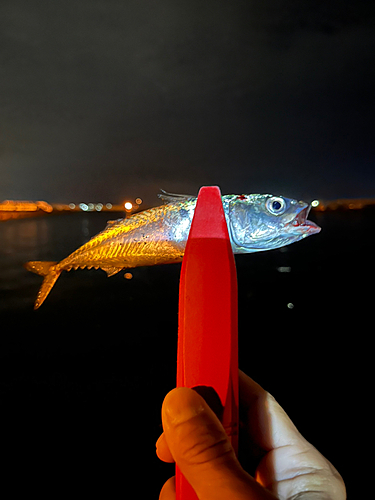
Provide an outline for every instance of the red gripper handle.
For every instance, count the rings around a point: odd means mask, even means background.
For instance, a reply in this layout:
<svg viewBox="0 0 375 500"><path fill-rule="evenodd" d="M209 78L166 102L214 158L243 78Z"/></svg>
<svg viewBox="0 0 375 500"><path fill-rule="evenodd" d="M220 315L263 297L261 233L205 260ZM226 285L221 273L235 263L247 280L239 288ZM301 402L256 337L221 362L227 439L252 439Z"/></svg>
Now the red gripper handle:
<svg viewBox="0 0 375 500"><path fill-rule="evenodd" d="M179 296L179 314L177 368L177 387L206 387L213 388L219 397L223 409L221 421L236 452L238 448L238 362L237 281L235 264L219 187L201 187L199 194L181 268ZM176 500L198 500L195 492L176 466Z"/></svg>

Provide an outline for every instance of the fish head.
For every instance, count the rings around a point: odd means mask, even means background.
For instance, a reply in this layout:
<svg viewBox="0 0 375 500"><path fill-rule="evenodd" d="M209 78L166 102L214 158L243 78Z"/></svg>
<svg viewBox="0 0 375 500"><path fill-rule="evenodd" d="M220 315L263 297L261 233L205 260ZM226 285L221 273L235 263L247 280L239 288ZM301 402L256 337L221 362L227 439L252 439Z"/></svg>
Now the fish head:
<svg viewBox="0 0 375 500"><path fill-rule="evenodd" d="M243 253L273 249L285 246L319 232L321 228L307 218L311 206L305 202L269 194L253 194L249 195L230 196L228 203L228 225L235 253Z"/></svg>

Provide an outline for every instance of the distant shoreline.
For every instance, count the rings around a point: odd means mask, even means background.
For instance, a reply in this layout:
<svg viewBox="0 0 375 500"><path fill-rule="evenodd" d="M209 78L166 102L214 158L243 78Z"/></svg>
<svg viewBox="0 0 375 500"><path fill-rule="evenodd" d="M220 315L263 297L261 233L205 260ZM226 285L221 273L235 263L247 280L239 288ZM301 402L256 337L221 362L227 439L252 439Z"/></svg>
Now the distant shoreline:
<svg viewBox="0 0 375 500"><path fill-rule="evenodd" d="M27 201L7 201L0 202L0 222L3 221L28 218L43 215L90 212L114 212L121 213L125 218L139 211L140 207L139 204L133 203L131 209L127 210L123 204L81 204L52 204L42 201L31 202ZM357 199L345 198L346 199L328 200L316 200L312 203L311 212L317 212L334 211L359 210L371 207L375 207L375 198L361 198ZM148 207L141 207L144 210Z"/></svg>

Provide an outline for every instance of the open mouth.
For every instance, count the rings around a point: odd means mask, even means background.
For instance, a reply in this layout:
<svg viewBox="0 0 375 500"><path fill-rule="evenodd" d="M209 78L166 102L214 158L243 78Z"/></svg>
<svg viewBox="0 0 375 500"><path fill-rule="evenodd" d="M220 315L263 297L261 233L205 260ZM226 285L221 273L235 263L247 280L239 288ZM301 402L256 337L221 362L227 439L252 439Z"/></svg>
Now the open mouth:
<svg viewBox="0 0 375 500"><path fill-rule="evenodd" d="M317 233L322 229L313 222L306 219L310 211L312 205L308 205L298 213L295 218L292 222L292 225L297 228L300 228L303 232L307 232L311 234L313 233Z"/></svg>

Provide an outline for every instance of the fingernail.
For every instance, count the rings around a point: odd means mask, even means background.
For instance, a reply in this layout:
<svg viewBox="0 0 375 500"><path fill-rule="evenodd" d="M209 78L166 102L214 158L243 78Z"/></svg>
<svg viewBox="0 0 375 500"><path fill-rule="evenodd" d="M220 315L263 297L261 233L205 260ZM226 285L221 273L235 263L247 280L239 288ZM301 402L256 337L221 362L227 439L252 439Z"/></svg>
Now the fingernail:
<svg viewBox="0 0 375 500"><path fill-rule="evenodd" d="M204 411L205 408L199 395L189 388L177 388L168 393L164 401L162 410L163 412L163 424L169 426L175 426L185 422L193 418Z"/></svg>

